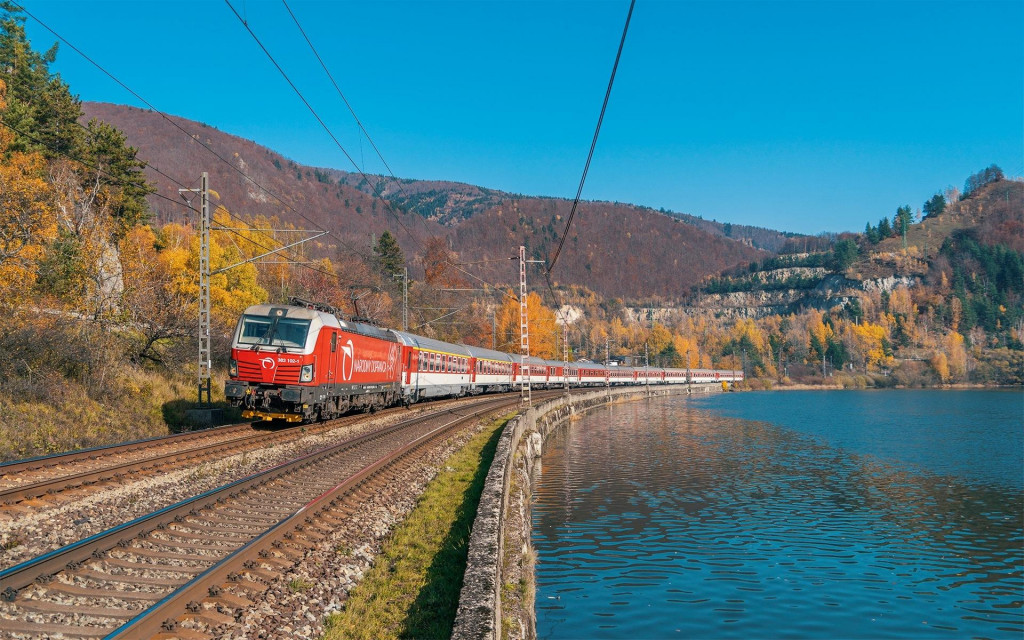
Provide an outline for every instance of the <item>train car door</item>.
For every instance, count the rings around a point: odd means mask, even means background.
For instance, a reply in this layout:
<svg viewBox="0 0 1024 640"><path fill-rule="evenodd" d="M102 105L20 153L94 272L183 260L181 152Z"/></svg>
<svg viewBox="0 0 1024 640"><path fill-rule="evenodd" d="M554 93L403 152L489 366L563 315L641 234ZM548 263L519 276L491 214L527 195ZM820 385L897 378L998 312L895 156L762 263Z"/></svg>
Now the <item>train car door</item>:
<svg viewBox="0 0 1024 640"><path fill-rule="evenodd" d="M405 368L405 376L404 385L412 385L412 379L414 362L418 363L415 358L416 355L413 349L406 347Z"/></svg>
<svg viewBox="0 0 1024 640"><path fill-rule="evenodd" d="M332 329L330 340L330 351L328 355L327 370L328 368L328 382L331 384L330 391L332 397L338 397L339 358L338 339L338 332Z"/></svg>

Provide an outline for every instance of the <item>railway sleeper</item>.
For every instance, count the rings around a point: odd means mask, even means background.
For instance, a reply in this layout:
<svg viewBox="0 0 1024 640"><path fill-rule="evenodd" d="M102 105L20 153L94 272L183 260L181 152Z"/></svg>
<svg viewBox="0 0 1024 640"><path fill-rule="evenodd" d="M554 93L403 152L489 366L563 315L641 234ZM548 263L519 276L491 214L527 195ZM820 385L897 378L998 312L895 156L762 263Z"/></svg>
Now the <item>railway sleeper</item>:
<svg viewBox="0 0 1024 640"><path fill-rule="evenodd" d="M46 591L55 591L66 595L93 598L109 598L126 601L135 601L133 600L156 602L162 599L166 595L162 592L124 591L57 582L53 582L45 586Z"/></svg>
<svg viewBox="0 0 1024 640"><path fill-rule="evenodd" d="M131 561L126 559L113 557L108 557L102 561L107 565L139 570L188 574L195 575L202 573L205 569L204 567L188 567L177 565L166 565Z"/></svg>
<svg viewBox="0 0 1024 640"><path fill-rule="evenodd" d="M27 621L0 619L0 630L12 634L20 634L33 637L76 638L102 638L109 634L109 628L103 627L84 627L47 623L36 623Z"/></svg>
<svg viewBox="0 0 1024 640"><path fill-rule="evenodd" d="M80 615L126 620L130 619L143 610L143 608L132 610L120 607L85 606L78 604L58 603L45 600L23 599L18 601L18 607L24 610L42 614L63 614L72 613Z"/></svg>
<svg viewBox="0 0 1024 640"><path fill-rule="evenodd" d="M194 562L204 560L202 557L198 557L194 554L186 554L169 552L153 549L136 547L129 549L117 549L117 553L124 553L137 556L157 559L190 561ZM200 570L206 570L205 567Z"/></svg>
<svg viewBox="0 0 1024 640"><path fill-rule="evenodd" d="M162 578L138 575L114 574L105 572L98 568L91 568L77 571L75 575L101 582L109 583L110 582L134 585L146 585L162 587L176 587L181 585L185 581L179 578Z"/></svg>

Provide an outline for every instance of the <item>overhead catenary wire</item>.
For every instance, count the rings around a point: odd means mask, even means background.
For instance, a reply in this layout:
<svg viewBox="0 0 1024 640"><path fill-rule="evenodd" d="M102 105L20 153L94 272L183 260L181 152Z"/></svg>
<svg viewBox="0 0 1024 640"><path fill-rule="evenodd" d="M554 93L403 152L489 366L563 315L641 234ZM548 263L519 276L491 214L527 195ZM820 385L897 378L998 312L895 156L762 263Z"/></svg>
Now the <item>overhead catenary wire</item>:
<svg viewBox="0 0 1024 640"><path fill-rule="evenodd" d="M117 177L103 169L99 166L84 159L73 156L66 152L56 148L42 140L16 127L8 122L4 119L0 117L0 124L12 131L34 142L67 159L81 164L102 174L109 179L116 183L118 182ZM188 207L185 203L166 196L157 192L151 192L146 195L151 195L169 201L177 206ZM124 187L124 182L119 184Z"/></svg>
<svg viewBox="0 0 1024 640"><path fill-rule="evenodd" d="M631 0L624 27L606 91L604 99L578 189L568 217L565 230L555 252L550 260L546 271L550 273L557 261L568 234L581 197L582 191L597 142L611 93L617 69L621 56L628 31L630 21L635 4L635 0Z"/></svg>
<svg viewBox="0 0 1024 640"><path fill-rule="evenodd" d="M273 242L278 242L276 238L266 234L266 229L253 228L248 222L225 207L218 207L218 211L224 212L227 216L245 225L245 229L234 229L223 227L215 227L214 230L231 232L259 248L268 251L275 251L272 248L259 242L248 236L242 235L241 231L257 232ZM26 133L14 128L0 118L0 123L30 139L73 161L79 162L104 174L116 182L116 177L98 167L80 159L73 158L68 154L52 148L44 142ZM188 189L186 185L147 161L142 160L144 167L153 170L181 188ZM180 200L168 197L155 190L148 194L165 200L177 206L185 207L194 212L194 207ZM312 266L306 261L292 260L290 264L297 264L313 271L326 275L330 275L341 281L341 277L337 274L325 271ZM285 253L290 250L286 247L276 249L285 257L296 257ZM84 130L91 133L90 129L79 122L75 123ZM309 232L309 230L280 230L284 232ZM232 242L242 254L242 250L232 238Z"/></svg>
<svg viewBox="0 0 1024 640"><path fill-rule="evenodd" d="M290 211L308 222L320 231L325 231L343 247L350 252L369 260L370 256L354 248L340 236L330 230L323 227L295 208L289 203L250 176L195 135L187 130L167 114L159 109L97 62L32 13L16 2L11 3L35 21L88 62L161 117L191 140L195 142L244 179L285 207Z"/></svg>
<svg viewBox="0 0 1024 640"><path fill-rule="evenodd" d="M369 179L317 112L255 33L242 16L238 12L229 0L224 1L271 62L325 131L364 180L369 184ZM396 222L406 233L414 243L422 249L421 244L418 239L406 226L387 200L381 197L375 191L374 196L384 204L386 210L392 215Z"/></svg>
<svg viewBox="0 0 1024 640"><path fill-rule="evenodd" d="M198 142L204 149L226 164L246 180L287 208L314 226L319 231L327 233L349 251L369 260L369 256L353 248L338 235L325 229L293 207L287 202L261 184L185 129L166 114L140 95L52 28L22 6L14 3L18 8L108 77L158 114L191 140ZM31 139L70 159L100 171L103 170L80 159L72 157L57 150L24 132L18 131L22 135ZM339 274L326 271L300 261L294 262L307 269L344 281ZM152 169L180 187L186 188L184 184L144 160L146 167ZM172 203L193 210L187 204L154 191L149 194ZM236 215L226 208L222 208L228 216L248 226L248 222ZM271 248L248 237L242 237L259 248L268 250ZM277 242L275 238L262 234L271 240ZM81 127L88 131L87 127L76 122ZM2 122L10 128L14 129L8 123ZM108 177L115 178L108 173Z"/></svg>
<svg viewBox="0 0 1024 640"><path fill-rule="evenodd" d="M335 90L355 121L358 127L369 143L399 190L404 196L409 197L402 185L401 181L397 178L378 147L355 112L352 106L340 88L336 80L310 38L289 5L286 0L282 0L283 4L331 83ZM424 218L418 216L426 231L426 222ZM376 194L376 185L373 190Z"/></svg>
<svg viewBox="0 0 1024 640"><path fill-rule="evenodd" d="M119 183L118 178L95 164L56 148L42 140L12 125L0 117L0 123L12 131L28 139L73 162L79 163L102 174L116 184L124 187L124 183ZM229 231L260 248L269 251L273 249L234 229L218 227L213 230ZM169 197L155 191L148 194L167 201L174 205L194 211L193 207L183 201ZM296 261L294 263L316 272L336 278L340 281L344 281L339 274L326 271L304 262ZM249 227L247 222L225 208L218 209L224 212L230 217L246 225L248 231L263 231ZM185 186L180 182L160 170L156 170L178 185ZM155 168L150 163L145 163L148 168ZM277 240L266 236L272 240Z"/></svg>

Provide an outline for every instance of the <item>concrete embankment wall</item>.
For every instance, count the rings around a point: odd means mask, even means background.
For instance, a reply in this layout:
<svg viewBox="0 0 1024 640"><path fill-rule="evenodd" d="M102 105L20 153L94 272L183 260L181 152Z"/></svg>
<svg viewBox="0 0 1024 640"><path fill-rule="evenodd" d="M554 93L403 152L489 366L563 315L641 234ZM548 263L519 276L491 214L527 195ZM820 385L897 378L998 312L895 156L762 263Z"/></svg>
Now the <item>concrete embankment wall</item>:
<svg viewBox="0 0 1024 640"><path fill-rule="evenodd" d="M534 463L540 458L543 440L556 428L576 414L595 406L655 396L721 392L721 385L669 386L601 389L581 395L553 399L531 408L511 419L505 427L487 477L470 538L467 565L452 639L461 640L519 638L535 638L535 625L533 594L533 551L530 543L532 482Z"/></svg>

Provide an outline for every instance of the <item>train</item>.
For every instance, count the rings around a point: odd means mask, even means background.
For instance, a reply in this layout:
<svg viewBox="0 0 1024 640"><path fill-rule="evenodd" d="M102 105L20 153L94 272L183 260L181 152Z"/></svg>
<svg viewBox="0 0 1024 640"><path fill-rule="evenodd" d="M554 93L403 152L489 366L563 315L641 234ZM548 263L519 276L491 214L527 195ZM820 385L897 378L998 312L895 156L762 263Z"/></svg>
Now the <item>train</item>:
<svg viewBox="0 0 1024 640"><path fill-rule="evenodd" d="M346 318L331 306L294 298L287 304L261 304L248 307L239 318L232 340L228 379L225 383L225 398L234 406L241 407L244 420L306 423L332 419L355 410L375 410L402 404L408 405L425 400L521 390L526 381L534 389L656 384L735 383L743 380L742 371L619 366L586 361L568 362L521 356L476 346L451 343Z"/></svg>

